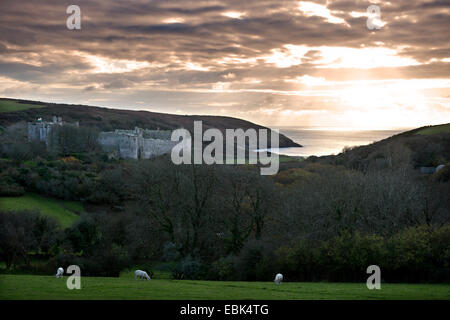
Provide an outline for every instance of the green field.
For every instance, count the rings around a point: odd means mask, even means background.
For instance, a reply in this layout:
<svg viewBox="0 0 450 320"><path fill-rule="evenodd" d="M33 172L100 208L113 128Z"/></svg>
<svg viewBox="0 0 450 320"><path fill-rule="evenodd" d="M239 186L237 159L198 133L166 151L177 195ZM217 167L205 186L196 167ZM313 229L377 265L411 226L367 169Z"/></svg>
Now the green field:
<svg viewBox="0 0 450 320"><path fill-rule="evenodd" d="M33 108L41 108L46 107L41 105L25 104L19 103L15 101L9 100L0 100L0 113L11 112L19 111L28 109Z"/></svg>
<svg viewBox="0 0 450 320"><path fill-rule="evenodd" d="M311 299L317 300L324 299L342 300L349 299L450 299L450 285L438 284L434 285L426 284L382 284L381 290L368 290L364 283L292 283L286 282L278 286L271 282L226 282L155 279L150 281L142 280L135 280L131 277L109 278L81 277L81 290L68 290L66 286L67 277L58 280L53 276L19 275L0 275L0 299L129 299L200 300L249 300L256 299L271 300L275 299L286 300Z"/></svg>
<svg viewBox="0 0 450 320"><path fill-rule="evenodd" d="M425 128L417 132L416 134L425 135L429 135L441 133L450 133L450 123L448 124L438 125Z"/></svg>
<svg viewBox="0 0 450 320"><path fill-rule="evenodd" d="M4 211L37 210L41 212L44 215L55 218L63 228L69 227L72 224L79 218L78 214L84 211L83 206L78 202L66 201L47 198L34 194L29 193L19 197L0 197L0 210Z"/></svg>

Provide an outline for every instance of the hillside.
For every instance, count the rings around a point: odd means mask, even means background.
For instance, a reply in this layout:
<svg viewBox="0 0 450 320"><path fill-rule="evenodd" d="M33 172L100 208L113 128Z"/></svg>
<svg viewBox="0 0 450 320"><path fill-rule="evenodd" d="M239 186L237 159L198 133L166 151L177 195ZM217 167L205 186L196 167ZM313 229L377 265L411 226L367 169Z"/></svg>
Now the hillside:
<svg viewBox="0 0 450 320"><path fill-rule="evenodd" d="M406 164L415 167L435 167L441 164L446 164L450 162L450 123L438 125L422 127L401 133L368 145L349 148L335 156L327 156L321 157L319 161L321 161L332 164L337 164L356 169L361 169L402 166Z"/></svg>
<svg viewBox="0 0 450 320"><path fill-rule="evenodd" d="M418 173L420 167L436 167L440 165L446 165L446 169L439 172L434 178L441 181L450 181L450 123L438 125L421 127L394 135L385 139L366 145L346 148L340 153L336 155L316 156L311 156L303 161L288 157L281 162L279 174L273 177L274 181L283 184L289 184L299 179L307 179L311 175L325 170L330 166L342 167L364 171L369 171L387 169L395 169L408 167L415 169Z"/></svg>
<svg viewBox="0 0 450 320"><path fill-rule="evenodd" d="M429 126L420 128L416 133L417 134L426 135L430 135L442 133L450 133L450 123L446 124L433 126Z"/></svg>
<svg viewBox="0 0 450 320"><path fill-rule="evenodd" d="M19 197L0 197L0 211L22 211L26 210L31 211L38 211L42 214L56 219L60 226L64 228L70 227L79 217L79 214L84 211L83 207L80 202L68 201L43 197L37 194L29 193Z"/></svg>
<svg viewBox="0 0 450 320"><path fill-rule="evenodd" d="M203 129L216 128L220 130L240 128L247 130L248 128L261 129L267 128L241 119L221 116L181 115L168 114L145 111L136 111L113 109L81 105L55 104L42 102L10 99L0 98L0 126L5 127L21 121L32 121L39 117L49 121L53 115L62 116L65 121L72 122L79 121L81 126L92 126L104 131L108 131L116 129L132 129L136 126L143 128L152 129L171 130L179 128L185 128L191 131L193 130L193 122L200 120L203 122ZM301 146L280 133L280 147L301 147Z"/></svg>

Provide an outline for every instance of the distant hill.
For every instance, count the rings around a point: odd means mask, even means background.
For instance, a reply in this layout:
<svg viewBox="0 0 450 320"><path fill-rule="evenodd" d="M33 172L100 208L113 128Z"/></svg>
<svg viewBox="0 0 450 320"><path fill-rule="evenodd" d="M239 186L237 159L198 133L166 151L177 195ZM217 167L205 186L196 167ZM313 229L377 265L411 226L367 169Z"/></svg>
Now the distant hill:
<svg viewBox="0 0 450 320"><path fill-rule="evenodd" d="M450 123L438 125L422 127L401 133L368 145L349 148L343 152L335 156L325 156L320 158L321 161L336 164L340 164L357 169L362 168L376 167L382 165L394 166L404 164L406 160L415 167L428 166L435 167L441 164L446 164L450 162Z"/></svg>
<svg viewBox="0 0 450 320"><path fill-rule="evenodd" d="M434 174L425 174L421 177L428 176L433 180L446 183L450 181L450 123L439 125L421 127L395 135L368 145L358 146L347 148L337 155L311 156L302 161L291 157L286 157L281 161L279 173L273 177L274 181L283 185L289 185L300 180L314 180L317 175L321 174L326 175L340 170L347 169L366 172L380 172L384 169L393 170L399 170L405 174L405 172L421 174L420 167L430 167L434 169L438 166L444 165L443 169Z"/></svg>
<svg viewBox="0 0 450 320"><path fill-rule="evenodd" d="M193 122L200 120L203 122L203 129L216 128L224 132L225 129L234 129L241 128L245 130L250 128L259 129L271 129L240 119L231 117L219 116L185 115L179 115L160 113L145 111L133 111L81 105L58 104L34 101L0 98L0 126L5 127L21 121L33 121L39 116L46 120L51 120L54 115L62 116L64 121L72 122L79 121L81 126L92 126L104 131L108 131L116 129L134 129L135 126L143 128L152 129L171 130L179 128L185 128L192 132L193 128ZM280 133L280 147L301 147L301 146Z"/></svg>
<svg viewBox="0 0 450 320"><path fill-rule="evenodd" d="M431 126L423 127L413 131L414 132L409 132L412 133L424 135L430 135L442 133L450 133L450 123L447 124L446 124Z"/></svg>

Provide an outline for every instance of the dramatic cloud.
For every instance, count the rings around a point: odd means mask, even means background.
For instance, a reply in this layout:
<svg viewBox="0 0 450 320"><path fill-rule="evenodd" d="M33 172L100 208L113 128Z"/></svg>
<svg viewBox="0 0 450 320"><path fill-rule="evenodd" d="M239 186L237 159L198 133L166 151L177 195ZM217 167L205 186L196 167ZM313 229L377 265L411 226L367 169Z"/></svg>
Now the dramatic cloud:
<svg viewBox="0 0 450 320"><path fill-rule="evenodd" d="M21 98L186 114L217 114L239 117L272 126L305 124L346 126L395 127L447 122L450 117L450 11L447 1L368 1L356 0L312 1L270 0L157 0L153 1L129 0L78 0L73 3L81 8L81 30L68 30L66 24L68 3L45 0L1 0L0 8L0 96ZM380 29L368 30L367 21L372 15L367 9L372 4L379 5L381 16L377 22Z"/></svg>

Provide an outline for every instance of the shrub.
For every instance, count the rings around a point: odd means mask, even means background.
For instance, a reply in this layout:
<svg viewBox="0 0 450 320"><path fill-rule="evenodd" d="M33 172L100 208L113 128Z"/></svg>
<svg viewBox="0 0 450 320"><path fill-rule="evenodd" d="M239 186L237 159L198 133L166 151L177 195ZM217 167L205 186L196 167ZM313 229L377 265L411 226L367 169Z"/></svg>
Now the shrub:
<svg viewBox="0 0 450 320"><path fill-rule="evenodd" d="M211 267L208 272L208 279L213 280L228 281L237 280L236 271L234 265L234 261L231 255L223 258L221 258L215 261L211 264Z"/></svg>
<svg viewBox="0 0 450 320"><path fill-rule="evenodd" d="M14 183L10 184L4 182L0 180L0 196L4 196L9 197L7 196L15 197L19 197L25 194L25 191L23 187L18 184Z"/></svg>
<svg viewBox="0 0 450 320"><path fill-rule="evenodd" d="M200 279L204 274L202 263L198 260L188 256L179 262L172 271L172 276L176 279L188 279L193 280Z"/></svg>
<svg viewBox="0 0 450 320"><path fill-rule="evenodd" d="M322 255L328 258L326 265L329 273L331 281L337 280L352 281L362 281L365 277L365 273L367 266L374 264L378 265L382 265L384 260L384 240L382 237L373 235L363 235L358 232L352 234L345 232L340 236L336 237L332 241L324 243L321 250L323 250Z"/></svg>
<svg viewBox="0 0 450 320"><path fill-rule="evenodd" d="M165 242L163 248L163 253L162 257L163 261L175 261L179 260L180 256L180 246L173 242Z"/></svg>
<svg viewBox="0 0 450 320"><path fill-rule="evenodd" d="M235 259L235 269L240 280L245 281L265 281L272 280L272 275L274 276L276 272L274 261L273 249L270 244L261 240L253 240L246 243L240 253Z"/></svg>
<svg viewBox="0 0 450 320"><path fill-rule="evenodd" d="M436 229L429 226L416 226L404 230L393 236L389 241L389 254L390 258L388 271L389 277L393 281L419 282L420 281L450 281L450 274L448 270L450 258L450 227L446 226Z"/></svg>

